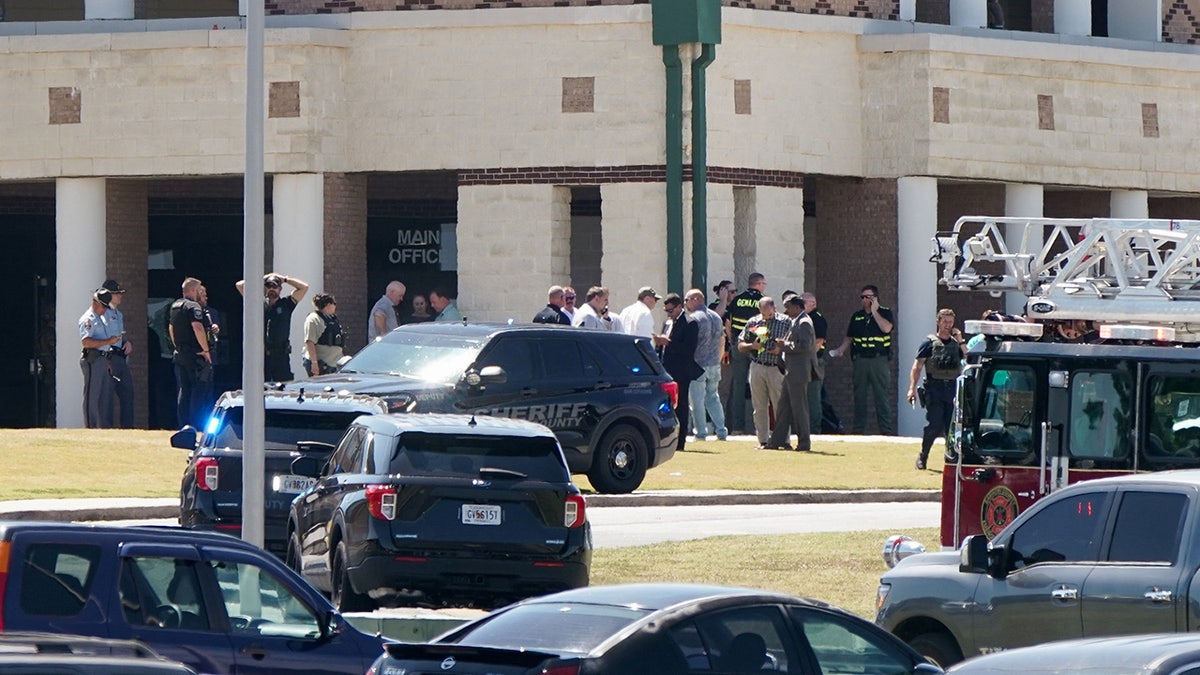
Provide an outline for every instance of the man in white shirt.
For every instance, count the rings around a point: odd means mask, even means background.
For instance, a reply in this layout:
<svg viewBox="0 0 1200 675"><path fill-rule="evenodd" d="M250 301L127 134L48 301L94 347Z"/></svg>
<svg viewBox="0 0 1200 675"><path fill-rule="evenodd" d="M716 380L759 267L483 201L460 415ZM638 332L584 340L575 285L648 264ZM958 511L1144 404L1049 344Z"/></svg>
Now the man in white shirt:
<svg viewBox="0 0 1200 675"><path fill-rule="evenodd" d="M622 309L620 313L620 317L624 333L646 337L651 337L654 333L654 322L652 311L662 297L650 286L639 288L637 301Z"/></svg>
<svg viewBox="0 0 1200 675"><path fill-rule="evenodd" d="M608 304L609 292L607 288L599 286L594 286L588 289L585 303L579 306L573 318L572 325L576 327L591 328L611 331L614 330L614 322L608 314Z"/></svg>

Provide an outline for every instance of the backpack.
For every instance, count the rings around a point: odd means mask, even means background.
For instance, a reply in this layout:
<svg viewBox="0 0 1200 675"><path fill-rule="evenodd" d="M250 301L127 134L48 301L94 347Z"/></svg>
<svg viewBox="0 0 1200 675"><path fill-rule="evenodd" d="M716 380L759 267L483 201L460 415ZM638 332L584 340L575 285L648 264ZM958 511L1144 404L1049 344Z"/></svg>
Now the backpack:
<svg viewBox="0 0 1200 675"><path fill-rule="evenodd" d="M954 379L961 370L962 357L960 348L956 342L952 341L948 344L940 339L935 333L928 337L932 344L932 352L926 363L927 370L931 376L937 379Z"/></svg>

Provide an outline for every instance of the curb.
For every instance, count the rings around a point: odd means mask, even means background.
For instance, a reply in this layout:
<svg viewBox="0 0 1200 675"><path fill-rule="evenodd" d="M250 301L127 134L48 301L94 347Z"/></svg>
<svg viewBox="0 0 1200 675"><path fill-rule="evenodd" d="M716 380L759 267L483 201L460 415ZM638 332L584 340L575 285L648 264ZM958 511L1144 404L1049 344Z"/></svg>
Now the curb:
<svg viewBox="0 0 1200 675"><path fill-rule="evenodd" d="M717 490L707 491L681 490L650 491L623 495L586 494L588 506L594 508L617 507L784 504L867 503L894 502L937 502L941 492L934 490L896 490L838 490L760 491ZM90 522L176 518L179 514L178 498L91 498L87 499L49 499L0 502L0 520L39 520L57 522L85 521Z"/></svg>

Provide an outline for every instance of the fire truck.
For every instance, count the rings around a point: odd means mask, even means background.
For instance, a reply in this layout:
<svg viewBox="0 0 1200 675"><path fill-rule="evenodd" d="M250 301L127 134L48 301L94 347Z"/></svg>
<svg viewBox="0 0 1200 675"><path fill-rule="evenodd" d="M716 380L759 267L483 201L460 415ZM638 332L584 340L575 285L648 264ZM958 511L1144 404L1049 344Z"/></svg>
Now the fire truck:
<svg viewBox="0 0 1200 675"><path fill-rule="evenodd" d="M1019 293L1027 299L1024 316L965 322L966 332L982 335L968 352L967 362L959 379L942 483L941 547L956 548L967 535L983 533L990 539L1035 501L1068 484L1115 474L1200 467L1200 348L1200 241L1200 221L1158 220L988 218L961 218L950 232L936 234L931 261L940 266L939 284L956 291Z"/></svg>

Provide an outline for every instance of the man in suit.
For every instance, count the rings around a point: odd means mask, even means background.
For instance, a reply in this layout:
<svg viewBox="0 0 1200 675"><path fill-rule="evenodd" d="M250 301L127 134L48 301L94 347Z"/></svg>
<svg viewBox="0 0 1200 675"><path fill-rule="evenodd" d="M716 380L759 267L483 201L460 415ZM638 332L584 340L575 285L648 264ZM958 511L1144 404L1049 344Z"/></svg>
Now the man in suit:
<svg viewBox="0 0 1200 675"><path fill-rule="evenodd" d="M810 420L807 390L809 382L816 378L818 369L816 339L812 321L804 312L804 301L801 295L790 295L784 301L784 312L791 320L791 325L782 338L782 357L785 370L782 392L776 406L777 420L767 445L771 449L788 449L788 430L790 426L797 434L797 451L811 451Z"/></svg>
<svg viewBox="0 0 1200 675"><path fill-rule="evenodd" d="M663 308L668 317L661 335L652 336L659 355L666 370L678 384L678 398L676 411L679 427L677 450L683 450L689 424L689 409L688 390L692 381L702 374L704 370L694 361L698 338L698 325L689 319L684 309L683 299L676 293L670 293L663 299Z"/></svg>

